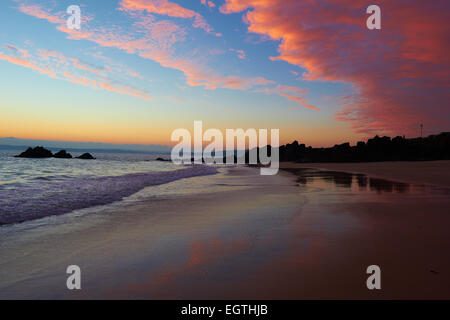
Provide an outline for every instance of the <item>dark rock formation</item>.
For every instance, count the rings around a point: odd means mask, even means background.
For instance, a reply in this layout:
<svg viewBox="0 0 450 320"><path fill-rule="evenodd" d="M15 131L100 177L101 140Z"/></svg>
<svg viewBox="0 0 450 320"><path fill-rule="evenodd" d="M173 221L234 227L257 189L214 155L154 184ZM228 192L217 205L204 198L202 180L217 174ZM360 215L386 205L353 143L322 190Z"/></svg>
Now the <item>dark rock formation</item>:
<svg viewBox="0 0 450 320"><path fill-rule="evenodd" d="M71 154L66 152L66 150L62 150L60 151L55 154L54 153L54 158L67 159L71 159L72 157L72 155Z"/></svg>
<svg viewBox="0 0 450 320"><path fill-rule="evenodd" d="M51 157L63 159L69 159L73 158L71 154L66 152L66 150L62 150L53 155L52 152L42 147L39 146L34 148L29 148L24 152L23 152L19 155L14 156L17 158L51 158ZM91 160L95 159L92 155L88 153L85 153L80 156L76 158L80 159Z"/></svg>
<svg viewBox="0 0 450 320"><path fill-rule="evenodd" d="M165 159L160 157L156 159L156 161L167 162L172 160Z"/></svg>
<svg viewBox="0 0 450 320"><path fill-rule="evenodd" d="M29 147L26 151L21 153L20 155L16 155L15 157L26 158L48 158L53 157L53 156L52 152L48 150L43 147L38 147L40 146L33 148Z"/></svg>
<svg viewBox="0 0 450 320"><path fill-rule="evenodd" d="M80 156L76 158L78 159L89 160L93 160L97 158L94 158L91 154L87 153L85 153Z"/></svg>

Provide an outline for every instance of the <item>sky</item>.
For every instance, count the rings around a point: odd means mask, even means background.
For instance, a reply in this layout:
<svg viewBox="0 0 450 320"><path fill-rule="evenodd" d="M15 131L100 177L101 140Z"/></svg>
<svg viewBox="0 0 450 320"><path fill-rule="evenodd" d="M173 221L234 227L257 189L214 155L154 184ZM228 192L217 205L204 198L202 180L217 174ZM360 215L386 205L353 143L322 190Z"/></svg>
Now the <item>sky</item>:
<svg viewBox="0 0 450 320"><path fill-rule="evenodd" d="M415 0L377 1L381 11L381 30L369 30L366 26L368 2L359 0L131 0L90 1L65 0L1 0L0 8L0 137L126 144L150 144L173 145L169 137L176 128L193 129L193 121L202 120L204 128L279 129L281 144L296 140L314 146L329 146L348 141L352 143L377 135L405 135L410 138L420 135L420 124L424 125L424 135L450 131L450 41L450 3L446 0L422 1ZM67 28L67 7L77 4L81 9L81 31Z"/></svg>

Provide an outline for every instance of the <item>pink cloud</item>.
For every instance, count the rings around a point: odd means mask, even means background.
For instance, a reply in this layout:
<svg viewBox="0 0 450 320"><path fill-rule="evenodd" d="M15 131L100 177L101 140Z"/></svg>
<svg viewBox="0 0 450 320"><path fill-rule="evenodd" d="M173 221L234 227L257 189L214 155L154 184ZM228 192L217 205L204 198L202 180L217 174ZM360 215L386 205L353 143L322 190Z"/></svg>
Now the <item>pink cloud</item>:
<svg viewBox="0 0 450 320"><path fill-rule="evenodd" d="M98 74L103 71L103 70L104 69L93 66L81 61L77 58L66 56L60 52L56 51L44 50L39 50L39 53L42 58L54 58L58 61L57 62L58 65L62 63L66 65L72 64L76 69L87 71L96 74Z"/></svg>
<svg viewBox="0 0 450 320"><path fill-rule="evenodd" d="M237 53L238 57L238 58L243 60L246 59L246 55L244 51L245 50L233 49L229 49L230 51L235 52Z"/></svg>
<svg viewBox="0 0 450 320"><path fill-rule="evenodd" d="M108 57L104 56L102 52L97 50L98 51L92 52L84 52L88 55L102 62L104 65L103 69L108 72L116 74L124 74L133 78L135 78L143 80L144 78L140 73Z"/></svg>
<svg viewBox="0 0 450 320"><path fill-rule="evenodd" d="M95 43L103 47L112 47L158 62L161 66L181 71L185 75L187 84L191 86L202 86L209 90L224 88L236 90L246 90L276 84L272 81L261 77L241 77L230 75L223 75L207 67L201 58L190 57L185 53L181 55L177 55L175 45L185 40L186 30L171 21L165 20L159 20L151 14L167 15L172 17L195 18L197 14L174 3L167 1L121 0L120 9L128 14L133 21L132 28L125 30L117 26L107 26L95 27L88 23L84 24L81 31L68 29L64 23L59 23L61 19L52 16L51 12L40 7L37 11L34 6L29 10L24 4L21 11L32 16L43 17L42 12L45 12L45 19L52 23L58 24L57 29L67 34L69 39L78 40L87 40ZM54 54L52 58L59 58L59 63L70 61L75 68L93 73L99 72L95 68L74 58L58 56ZM305 98L298 95L274 89L281 96L297 103L307 108L318 109L307 104ZM99 85L94 81L88 81L82 77L71 77L71 82L107 89L109 87ZM245 58L245 52L241 50L234 50L241 59ZM134 73L126 73L130 75Z"/></svg>
<svg viewBox="0 0 450 320"><path fill-rule="evenodd" d="M28 15L33 16L40 19L44 19L50 22L51 23L58 24L62 24L66 22L61 14L53 14L39 5L27 5L23 3L19 3L19 5L18 9L22 12ZM16 0L14 1L18 2L21 0Z"/></svg>
<svg viewBox="0 0 450 320"><path fill-rule="evenodd" d="M47 75L53 78L57 78L56 74L54 71L44 68L42 68L25 58L22 58L10 56L1 52L0 53L0 60L6 61L13 64L17 65L34 70L42 74Z"/></svg>
<svg viewBox="0 0 450 320"><path fill-rule="evenodd" d="M170 12L171 16L189 17L194 15L188 10L167 1L161 1L123 0L121 4L125 11L129 13L131 18L135 21L133 25L135 29L131 32L127 32L117 27L106 28L108 27L94 28L87 25L80 31L68 29L64 24L58 25L57 29L67 34L70 39L79 40L89 40L103 47L114 47L132 54L136 54L144 58L154 60L164 67L178 70L184 73L187 83L191 86L203 86L207 89L225 88L243 90L254 87L273 83L272 81L259 77L243 78L235 76L224 76L206 67L202 63L186 57L176 56L174 45L183 41L186 33L184 29L169 21L158 21L151 16L145 15L140 11L155 12L161 14L168 14L169 8L174 10ZM28 14L33 15L34 11L27 10Z"/></svg>
<svg viewBox="0 0 450 320"><path fill-rule="evenodd" d="M273 61L282 60L306 69L305 79L310 80L341 81L353 84L355 92L352 98L343 100L343 110L336 115L337 120L348 121L356 132L367 133L371 132L401 134L417 132L418 123L424 123L436 131L448 130L450 123L449 95L450 31L448 24L448 14L450 3L444 0L428 1L413 0L381 1L377 3L382 9L382 30L369 31L365 26L367 2L362 0L327 0L307 1L285 0L281 1L267 0L226 0L220 11L227 14L246 11L244 15L249 32L258 34L280 42L277 57L272 57Z"/></svg>
<svg viewBox="0 0 450 320"><path fill-rule="evenodd" d="M138 92L132 89L125 87L119 87L106 82L96 80L78 76L68 73L70 72L65 72L64 75L68 81L73 82L71 83L79 84L97 89L101 89L121 94L128 95L148 100L152 100L152 98L146 94Z"/></svg>
<svg viewBox="0 0 450 320"><path fill-rule="evenodd" d="M13 45L9 44L8 43L7 48L16 53L18 53L24 58L26 58L28 55L28 51L24 49L21 49Z"/></svg>
<svg viewBox="0 0 450 320"><path fill-rule="evenodd" d="M210 6L208 7L212 8L216 7L215 3L213 1L201 0L201 4L205 5L206 6Z"/></svg>
<svg viewBox="0 0 450 320"><path fill-rule="evenodd" d="M175 3L171 2L167 0L121 0L120 4L121 10L128 11L145 11L151 13L172 17L190 19L194 19L193 26L196 28L200 28L212 34L213 29L205 20L203 16L193 10L187 9Z"/></svg>
<svg viewBox="0 0 450 320"><path fill-rule="evenodd" d="M18 57L13 55L9 55L0 51L0 60L1 60L33 70L50 77L54 79L58 79L63 80L97 89L109 91L121 94L128 95L148 100L153 100L150 96L143 92L126 85L118 81L110 81L108 74L102 75L106 69L94 67L76 58L67 56L60 52L38 49L37 54L33 56L27 52L26 56L23 55L24 50L12 45L6 46L16 55L20 53L22 56ZM88 74L83 74L84 71Z"/></svg>

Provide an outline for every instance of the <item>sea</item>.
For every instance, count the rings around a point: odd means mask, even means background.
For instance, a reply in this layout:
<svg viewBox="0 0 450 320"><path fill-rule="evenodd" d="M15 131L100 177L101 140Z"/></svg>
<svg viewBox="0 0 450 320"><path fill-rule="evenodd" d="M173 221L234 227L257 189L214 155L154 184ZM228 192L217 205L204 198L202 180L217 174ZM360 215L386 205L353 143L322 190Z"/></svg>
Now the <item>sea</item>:
<svg viewBox="0 0 450 320"><path fill-rule="evenodd" d="M36 159L14 158L21 150L0 150L0 225L9 225L56 215L60 215L77 210L114 203L132 195L149 186L163 185L182 179L209 175L217 173L217 168L201 165L182 166L176 165L169 161L156 161L159 156L169 160L170 154L153 154L117 152L91 152L97 160L65 159ZM84 152L70 152L75 158ZM56 152L60 150L56 149L51 151Z"/></svg>

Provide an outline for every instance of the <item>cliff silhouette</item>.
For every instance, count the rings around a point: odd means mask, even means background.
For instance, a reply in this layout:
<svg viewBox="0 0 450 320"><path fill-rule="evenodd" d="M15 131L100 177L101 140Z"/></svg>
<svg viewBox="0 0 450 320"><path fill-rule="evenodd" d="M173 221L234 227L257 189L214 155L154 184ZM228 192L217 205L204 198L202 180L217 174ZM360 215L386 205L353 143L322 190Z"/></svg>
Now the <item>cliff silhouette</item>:
<svg viewBox="0 0 450 320"><path fill-rule="evenodd" d="M279 148L280 154L280 161L309 162L365 162L388 161L416 161L439 160L450 160L450 132L444 132L437 135L431 135L425 138L414 138L408 139L398 136L392 139L386 136L382 137L376 136L366 142L361 141L352 147L348 142L328 148L318 148L306 147L305 144L300 144L296 141L290 144L284 145Z"/></svg>
<svg viewBox="0 0 450 320"><path fill-rule="evenodd" d="M382 137L376 136L366 142L360 141L356 145L352 146L347 142L327 148L315 148L301 144L297 141L279 147L279 157L280 162L285 162L289 161L294 162L310 163L319 162L370 162L393 161L420 161L443 160L450 160L450 132L444 132L437 135L431 135L425 138L414 138L408 139L399 136L392 138L385 136ZM272 147L269 145L262 148L264 152L271 156ZM249 151L245 151L245 163L249 164ZM258 156L257 162L260 163L259 154L259 148L257 148ZM237 159L235 152L234 160L235 164Z"/></svg>

